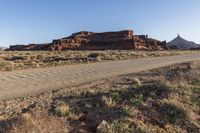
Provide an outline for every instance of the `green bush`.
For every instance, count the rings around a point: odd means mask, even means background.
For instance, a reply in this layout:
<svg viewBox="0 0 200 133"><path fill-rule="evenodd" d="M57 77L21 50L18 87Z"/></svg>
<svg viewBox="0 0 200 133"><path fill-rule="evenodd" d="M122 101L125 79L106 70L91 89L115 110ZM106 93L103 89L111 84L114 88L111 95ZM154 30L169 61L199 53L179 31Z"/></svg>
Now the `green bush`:
<svg viewBox="0 0 200 133"><path fill-rule="evenodd" d="M134 98L130 99L130 103L134 106L138 106L141 105L141 104L143 100L143 95L138 95Z"/></svg>
<svg viewBox="0 0 200 133"><path fill-rule="evenodd" d="M120 96L119 92L114 92L116 91L112 92L111 91L110 96L113 101L117 101L120 97Z"/></svg>

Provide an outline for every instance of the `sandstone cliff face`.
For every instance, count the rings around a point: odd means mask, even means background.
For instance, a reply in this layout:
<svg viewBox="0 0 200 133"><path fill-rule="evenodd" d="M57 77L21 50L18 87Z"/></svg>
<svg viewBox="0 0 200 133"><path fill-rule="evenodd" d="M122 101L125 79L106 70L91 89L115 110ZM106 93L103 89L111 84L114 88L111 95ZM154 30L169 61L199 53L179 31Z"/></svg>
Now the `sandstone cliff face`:
<svg viewBox="0 0 200 133"><path fill-rule="evenodd" d="M51 51L59 50L57 51L64 50L125 50L129 49L146 50L161 50L168 49L166 45L166 42L161 42L157 40L146 37L148 36L142 35L133 35L133 31L129 30L124 30L126 31L111 32L97 33L84 31L72 34L71 36L64 38L55 40L54 39L52 43L44 45L32 44L25 46L23 45L11 46L9 50L53 50Z"/></svg>
<svg viewBox="0 0 200 133"><path fill-rule="evenodd" d="M151 50L165 50L163 49L167 50L168 48L166 45L166 41L163 41L163 42L150 38L147 37L149 36L141 35L135 35L134 37L134 41L135 49Z"/></svg>
<svg viewBox="0 0 200 133"><path fill-rule="evenodd" d="M133 31L129 30L125 30L127 31L112 32L98 33L84 31L82 32L75 33L68 37L56 40L55 39L51 45L50 44L49 50L65 50L69 49L88 50L103 50L107 49L111 50L136 49L141 50L139 49L146 50L159 50L168 49L166 45L166 42L161 42L157 40L146 37L148 36L142 35L133 35Z"/></svg>

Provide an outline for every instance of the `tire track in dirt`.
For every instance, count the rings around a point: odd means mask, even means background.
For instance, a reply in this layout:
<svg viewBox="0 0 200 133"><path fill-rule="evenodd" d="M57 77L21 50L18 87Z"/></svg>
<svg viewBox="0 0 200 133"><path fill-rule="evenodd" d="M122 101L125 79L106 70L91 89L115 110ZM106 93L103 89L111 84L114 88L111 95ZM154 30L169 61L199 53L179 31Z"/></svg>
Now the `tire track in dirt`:
<svg viewBox="0 0 200 133"><path fill-rule="evenodd" d="M98 63L88 64L74 65L62 66L51 68L41 68L29 70L25 70L9 72L0 72L0 100L4 99L23 96L30 95L47 91L50 91L63 88L64 87L69 87L82 84L93 81L120 75L125 74L143 71L152 69L162 67L173 64L191 61L200 60L200 54L191 54L189 55L174 56L158 57L154 58L140 59L120 61L115 61Z"/></svg>

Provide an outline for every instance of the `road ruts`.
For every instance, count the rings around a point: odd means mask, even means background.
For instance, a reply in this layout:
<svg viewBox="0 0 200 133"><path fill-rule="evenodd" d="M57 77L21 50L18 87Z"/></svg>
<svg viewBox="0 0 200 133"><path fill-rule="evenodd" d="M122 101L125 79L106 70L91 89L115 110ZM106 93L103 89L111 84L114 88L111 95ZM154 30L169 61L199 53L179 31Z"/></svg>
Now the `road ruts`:
<svg viewBox="0 0 200 133"><path fill-rule="evenodd" d="M0 72L0 100L11 98L24 96L42 92L49 91L82 84L114 76L131 73L143 71L161 67L173 64L191 61L200 60L200 54L191 54L189 55L174 56L158 57L154 58L140 59L120 61L116 61L97 63L88 64L74 65L70 65L51 68L43 68L27 70L16 71L10 72Z"/></svg>

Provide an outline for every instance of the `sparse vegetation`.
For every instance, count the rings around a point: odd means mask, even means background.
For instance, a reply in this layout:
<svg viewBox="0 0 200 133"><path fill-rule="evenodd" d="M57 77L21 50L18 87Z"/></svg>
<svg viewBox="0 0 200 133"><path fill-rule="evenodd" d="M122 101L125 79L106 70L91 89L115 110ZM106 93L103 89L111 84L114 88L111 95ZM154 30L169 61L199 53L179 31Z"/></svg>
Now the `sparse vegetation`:
<svg viewBox="0 0 200 133"><path fill-rule="evenodd" d="M187 120L188 120L187 112L186 112L181 108L178 107L178 106L171 104L165 103L161 105L160 110L163 113L164 121L177 125L185 125Z"/></svg>
<svg viewBox="0 0 200 133"><path fill-rule="evenodd" d="M59 52L41 51L12 51L0 51L0 62L2 62L0 66L0 71L8 71L26 69L31 68L46 67L50 67L73 64L79 64L97 62L107 61L114 60L122 60L133 59L142 58L157 57L162 56L177 55L193 53L199 53L199 51L145 51L125 50L121 50L117 51L111 50L107 50L109 51L63 51ZM7 64L6 66L5 63L9 64L9 68Z"/></svg>
<svg viewBox="0 0 200 133"><path fill-rule="evenodd" d="M200 108L200 94L199 81L198 79L200 75L200 62L196 62L192 63L185 63L180 65L176 65L146 72L135 74L126 75L122 77L116 77L108 80L98 81L94 83L78 87L64 89L39 95L24 98L20 98L13 100L4 101L0 103L0 127L1 131L6 131L8 132L15 127L20 132L21 127L27 127L27 121L19 121L24 114L21 107L29 107L25 114L31 114L25 119L28 119L28 125L35 125L30 129L38 128L37 122L36 124L33 114L37 114L37 120L42 121L49 121L50 124L56 124L55 128L59 127L63 130L66 126L68 130L67 132L76 132L80 131L87 132L126 132L149 133L147 132L158 133L200 133L200 116L199 112ZM46 115L41 115L41 109L43 109ZM34 107L30 106L33 102L37 104ZM41 130L46 128L44 127L40 127L40 132ZM23 128L23 131L27 131L26 128ZM6 122L8 126L3 126ZM43 131L50 130L49 128ZM61 122L56 125L57 122Z"/></svg>
<svg viewBox="0 0 200 133"><path fill-rule="evenodd" d="M135 98L130 99L130 103L134 106L137 106L141 105L141 104L143 100L143 95L139 94L141 95L136 95Z"/></svg>
<svg viewBox="0 0 200 133"><path fill-rule="evenodd" d="M0 61L0 70L3 71L9 71L13 70L12 63L11 63L7 61Z"/></svg>

